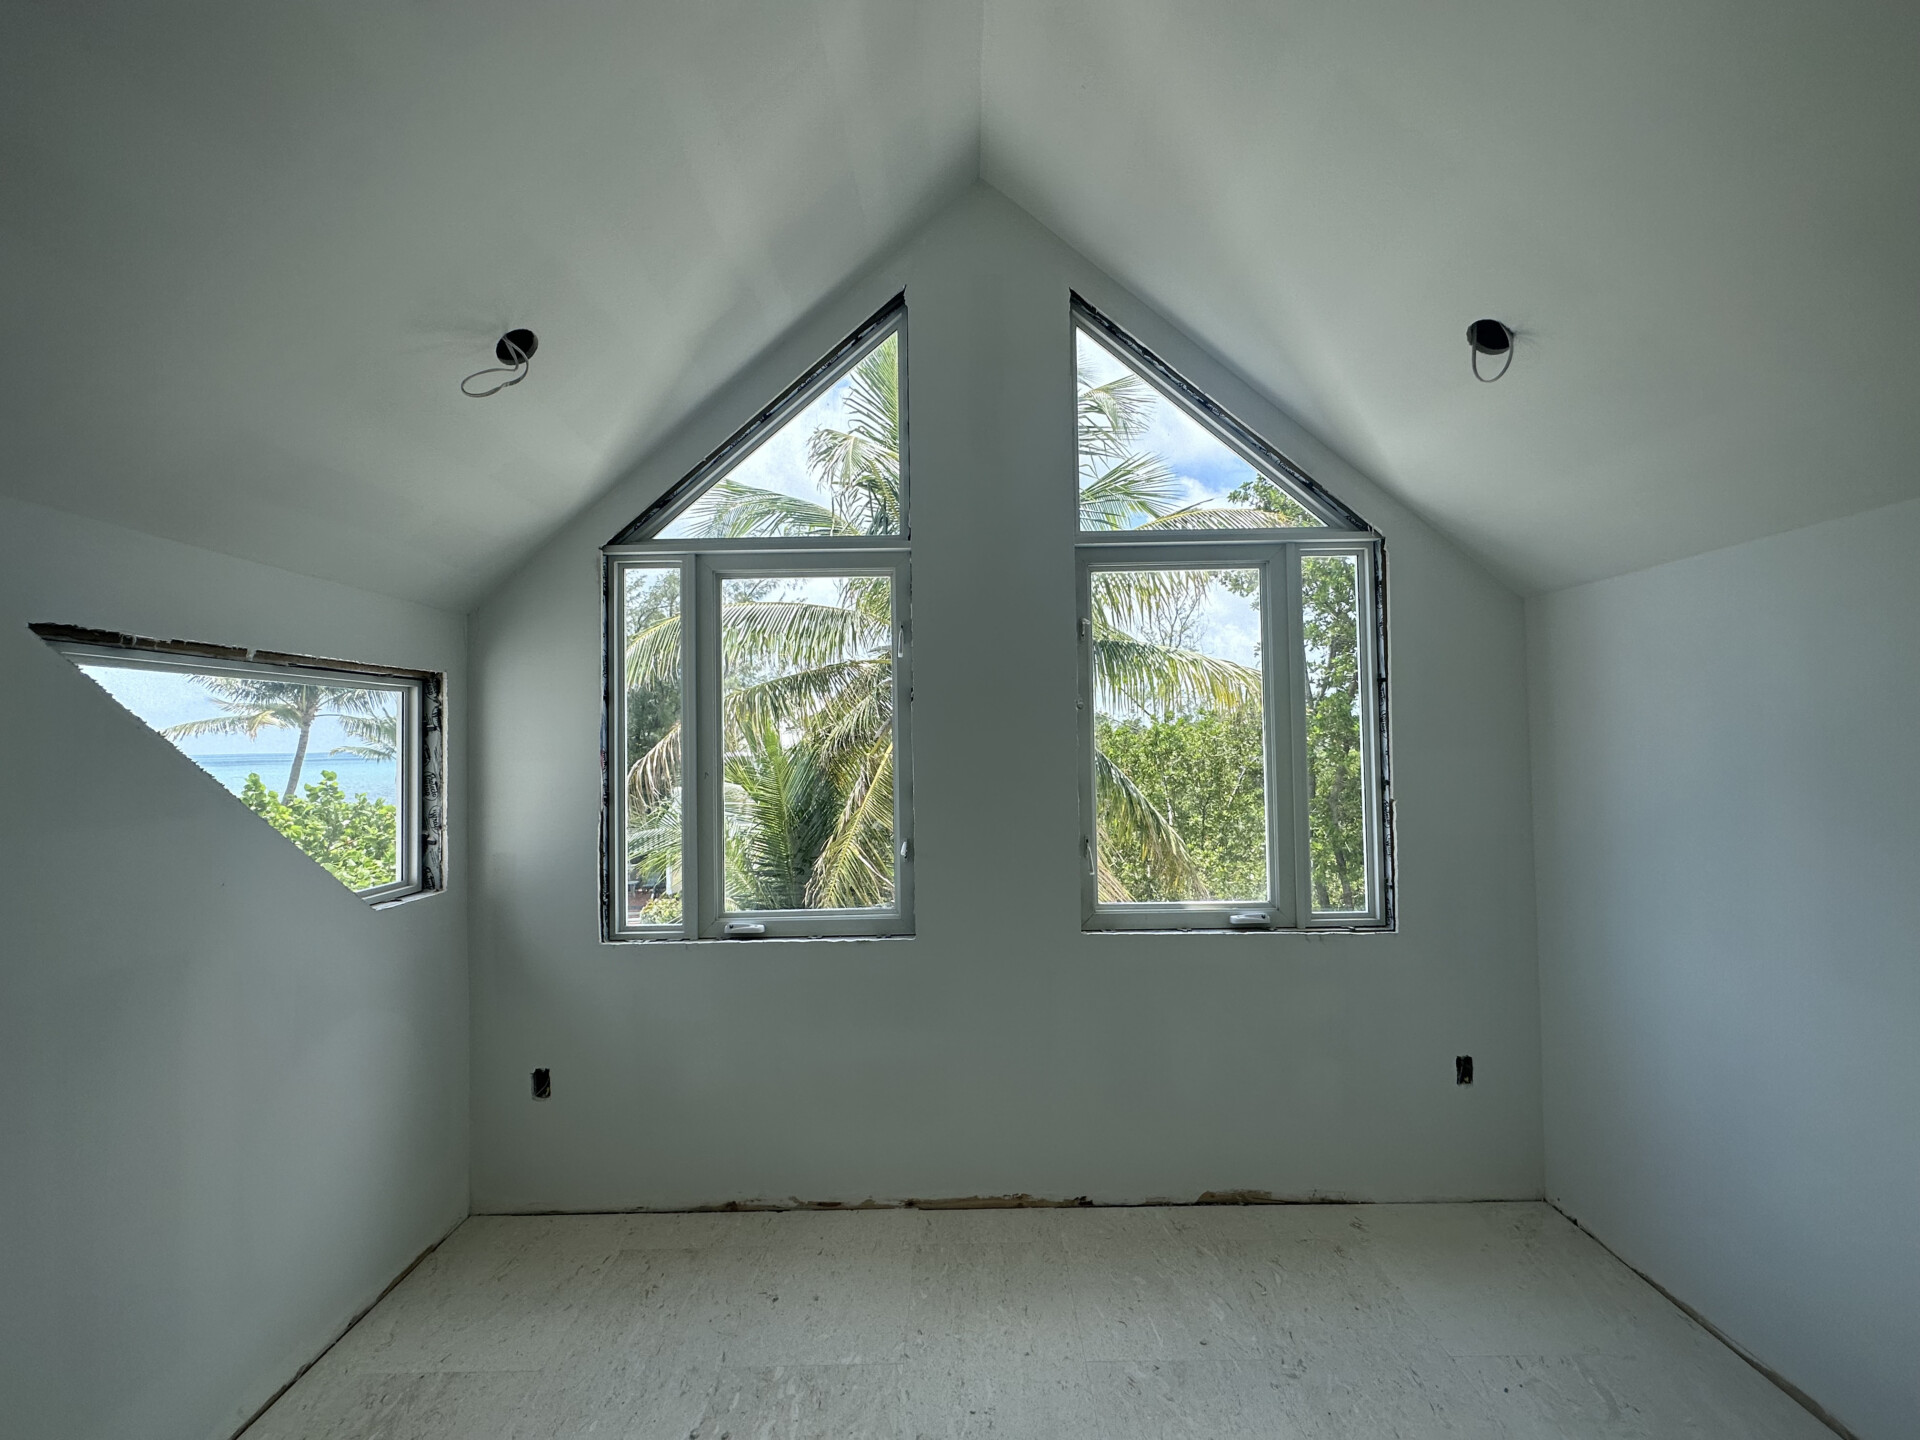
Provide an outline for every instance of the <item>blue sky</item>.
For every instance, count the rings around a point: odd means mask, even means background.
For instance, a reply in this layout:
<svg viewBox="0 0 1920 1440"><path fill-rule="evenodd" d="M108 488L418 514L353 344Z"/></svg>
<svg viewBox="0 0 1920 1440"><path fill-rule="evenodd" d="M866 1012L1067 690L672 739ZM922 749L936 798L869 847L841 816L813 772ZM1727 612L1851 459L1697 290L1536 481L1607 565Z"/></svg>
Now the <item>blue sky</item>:
<svg viewBox="0 0 1920 1440"><path fill-rule="evenodd" d="M790 495L830 508L831 498L825 488L815 483L807 464L807 445L813 432L823 428L845 432L852 427L846 404L853 382L849 372L784 423L724 477L738 483ZM700 532L689 526L684 512L660 532L660 538L678 538Z"/></svg>
<svg viewBox="0 0 1920 1440"><path fill-rule="evenodd" d="M1146 387L1154 399L1151 421L1137 448L1157 454L1181 484L1181 505L1210 503L1228 507L1227 494L1257 474L1247 462L1152 386ZM1200 617L1201 631L1192 648L1249 666L1259 665L1260 619L1256 596L1240 597L1217 585ZM1077 361L1081 373L1095 386L1136 372L1084 331L1076 331Z"/></svg>
<svg viewBox="0 0 1920 1440"><path fill-rule="evenodd" d="M1179 503L1228 505L1227 493L1255 476L1254 468L1178 406L1151 389L1156 400L1149 428L1140 440L1140 448L1158 454L1181 486ZM813 479L807 467L807 444L816 429L848 430L852 424L846 406L853 380L846 374L787 421L727 474L730 480L828 505L831 497ZM1259 614L1253 599L1234 596L1221 589L1215 592L1205 614L1200 649L1247 664L1258 664ZM1078 363L1097 385L1133 371L1087 333L1076 331ZM683 516L662 530L660 538L675 538L691 533ZM830 586L814 597L831 602Z"/></svg>
<svg viewBox="0 0 1920 1440"><path fill-rule="evenodd" d="M1157 454L1181 483L1181 505L1211 502L1226 505L1229 491L1253 478L1256 473L1250 465L1179 407L1149 387L1157 402L1149 428L1137 448ZM1125 375L1136 373L1085 331L1076 331L1076 359L1081 372L1096 386Z"/></svg>
<svg viewBox="0 0 1920 1440"><path fill-rule="evenodd" d="M220 709L190 675L169 671L82 664L80 668L114 698L157 731L168 726L217 714ZM296 732L287 728L263 729L258 739L250 742L244 734L170 739L180 750L192 757L254 755L265 757L290 757L297 742ZM352 743L336 721L324 718L315 725L309 747L310 757L321 758L336 746Z"/></svg>

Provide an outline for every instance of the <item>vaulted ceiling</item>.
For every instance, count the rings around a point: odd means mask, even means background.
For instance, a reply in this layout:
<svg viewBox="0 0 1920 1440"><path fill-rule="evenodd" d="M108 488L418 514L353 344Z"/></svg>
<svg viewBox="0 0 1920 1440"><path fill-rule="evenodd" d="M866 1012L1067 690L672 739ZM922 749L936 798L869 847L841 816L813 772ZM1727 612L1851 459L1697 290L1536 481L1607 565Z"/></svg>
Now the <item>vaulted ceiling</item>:
<svg viewBox="0 0 1920 1440"><path fill-rule="evenodd" d="M4 245L6 493L393 594L463 607L848 274L983 177L1170 316L1521 589L1553 588L1920 494L1920 277L1919 7L1901 3L1541 5L1524 0L984 0L513 4L487 0L154 7L124 3L15 6L4 46ZM541 332L534 383L476 406L454 387L516 323ZM1511 375L1484 387L1468 373L1463 327L1484 314L1521 332Z"/></svg>

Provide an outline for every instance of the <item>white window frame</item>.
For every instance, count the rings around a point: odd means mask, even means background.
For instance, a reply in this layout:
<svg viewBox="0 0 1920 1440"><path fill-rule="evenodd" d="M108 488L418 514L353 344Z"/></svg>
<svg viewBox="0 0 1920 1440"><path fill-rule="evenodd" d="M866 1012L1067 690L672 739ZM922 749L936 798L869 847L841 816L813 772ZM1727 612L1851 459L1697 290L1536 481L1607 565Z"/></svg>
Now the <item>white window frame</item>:
<svg viewBox="0 0 1920 1440"><path fill-rule="evenodd" d="M746 425L603 549L606 707L601 930L607 942L900 936L913 934L912 759L910 731L911 566L906 315L903 296L890 303ZM894 768L894 896L888 907L731 912L725 906L720 631L721 581L734 578L808 578L883 574L890 577ZM897 334L900 372L902 534L879 536L813 536L650 539L885 340ZM664 925L635 925L628 916L625 655L627 574L630 570L677 568L680 574L682 805L681 922Z"/></svg>
<svg viewBox="0 0 1920 1440"><path fill-rule="evenodd" d="M57 638L63 627L35 626L54 649L76 664L310 683L335 687L390 689L402 696L397 728L396 880L352 892L376 908L443 887L438 865L441 829L436 806L427 792L426 777L430 769L438 773L438 716L439 676L292 656L267 658L254 651L249 659L230 658L236 651L177 642L147 642L131 637L102 637L94 641Z"/></svg>
<svg viewBox="0 0 1920 1440"><path fill-rule="evenodd" d="M1377 632L1376 601L1380 540L1366 532L1333 532L1317 527L1166 540L1161 532L1115 532L1101 543L1078 545L1080 773L1083 923L1090 930L1368 929L1385 926L1390 913L1383 857L1384 807L1379 771L1380 688L1376 647L1367 642ZM1108 903L1099 899L1097 883L1096 692L1092 614L1092 575L1103 570L1178 569L1257 569L1261 572L1262 700L1267 829L1267 900ZM1346 555L1356 562L1364 839L1369 880L1365 910L1315 912L1312 905L1309 842L1309 762L1305 724L1306 672L1301 600L1301 558L1312 555Z"/></svg>
<svg viewBox="0 0 1920 1440"><path fill-rule="evenodd" d="M1395 926L1391 791L1387 726L1386 561L1383 538L1346 505L1113 321L1075 293L1070 300L1070 323L1102 345L1258 472L1276 482L1324 524L1260 530L1079 530L1076 545L1079 684L1082 915L1086 930L1392 930ZM1262 685L1267 823L1268 899L1264 902L1101 902L1097 882L1096 722L1091 577L1097 570L1258 568L1262 574ZM1314 912L1311 892L1310 774L1305 721L1306 683L1300 560L1316 553L1354 556L1367 905L1363 910Z"/></svg>

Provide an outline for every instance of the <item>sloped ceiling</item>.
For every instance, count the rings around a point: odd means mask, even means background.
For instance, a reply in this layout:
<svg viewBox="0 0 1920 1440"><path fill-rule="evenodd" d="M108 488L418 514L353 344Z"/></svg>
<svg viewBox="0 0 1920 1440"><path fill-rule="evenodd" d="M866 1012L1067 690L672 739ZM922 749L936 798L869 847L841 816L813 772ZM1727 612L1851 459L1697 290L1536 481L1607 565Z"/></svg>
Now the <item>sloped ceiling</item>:
<svg viewBox="0 0 1920 1440"><path fill-rule="evenodd" d="M1920 279L1919 7L1908 4L1543 6L1528 0L1042 0L587 4L576 0L254 5L15 6L0 59L8 204L0 229L6 293L5 492L388 593L461 608L837 283L982 175L1193 333L1522 589L1553 588L1920 494ZM454 388L514 324L533 325L544 343L527 387L479 405ZM1513 373L1489 387L1469 375L1463 327L1485 313L1521 331Z"/></svg>
<svg viewBox="0 0 1920 1440"><path fill-rule="evenodd" d="M1920 494L1920 4L1710 4L1695 0L1543 5L1539 0L1345 0L1268 4L1231 0L988 0L984 52L985 178L1200 337L1350 458L1527 590L1559 587ZM1464 331L1485 314L1521 332L1510 375L1492 386L1473 381Z"/></svg>
<svg viewBox="0 0 1920 1440"><path fill-rule="evenodd" d="M860 263L978 179L978 8L927 0L587 4L569 0L330 0L317 4L203 3L11 6L0 48L7 352L4 487L11 494L375 590L460 608ZM507 395L475 403L455 388L513 325L532 326L543 342L530 380Z"/></svg>

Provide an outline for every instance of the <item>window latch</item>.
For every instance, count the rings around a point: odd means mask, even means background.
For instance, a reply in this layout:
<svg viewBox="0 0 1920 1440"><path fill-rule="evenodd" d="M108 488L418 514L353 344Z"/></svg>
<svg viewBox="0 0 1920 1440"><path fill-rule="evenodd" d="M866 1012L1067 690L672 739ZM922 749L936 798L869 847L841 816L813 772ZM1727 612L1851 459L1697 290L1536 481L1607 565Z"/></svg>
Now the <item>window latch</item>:
<svg viewBox="0 0 1920 1440"><path fill-rule="evenodd" d="M1078 633L1080 640L1084 642L1091 638L1091 618L1083 617L1078 620Z"/></svg>
<svg viewBox="0 0 1920 1440"><path fill-rule="evenodd" d="M1231 927L1252 929L1259 928L1269 928L1271 924L1271 913L1263 910L1232 911L1228 917L1228 922Z"/></svg>
<svg viewBox="0 0 1920 1440"><path fill-rule="evenodd" d="M731 920L724 923L722 933L725 938L754 938L763 937L766 933L766 926L762 922L738 920Z"/></svg>

